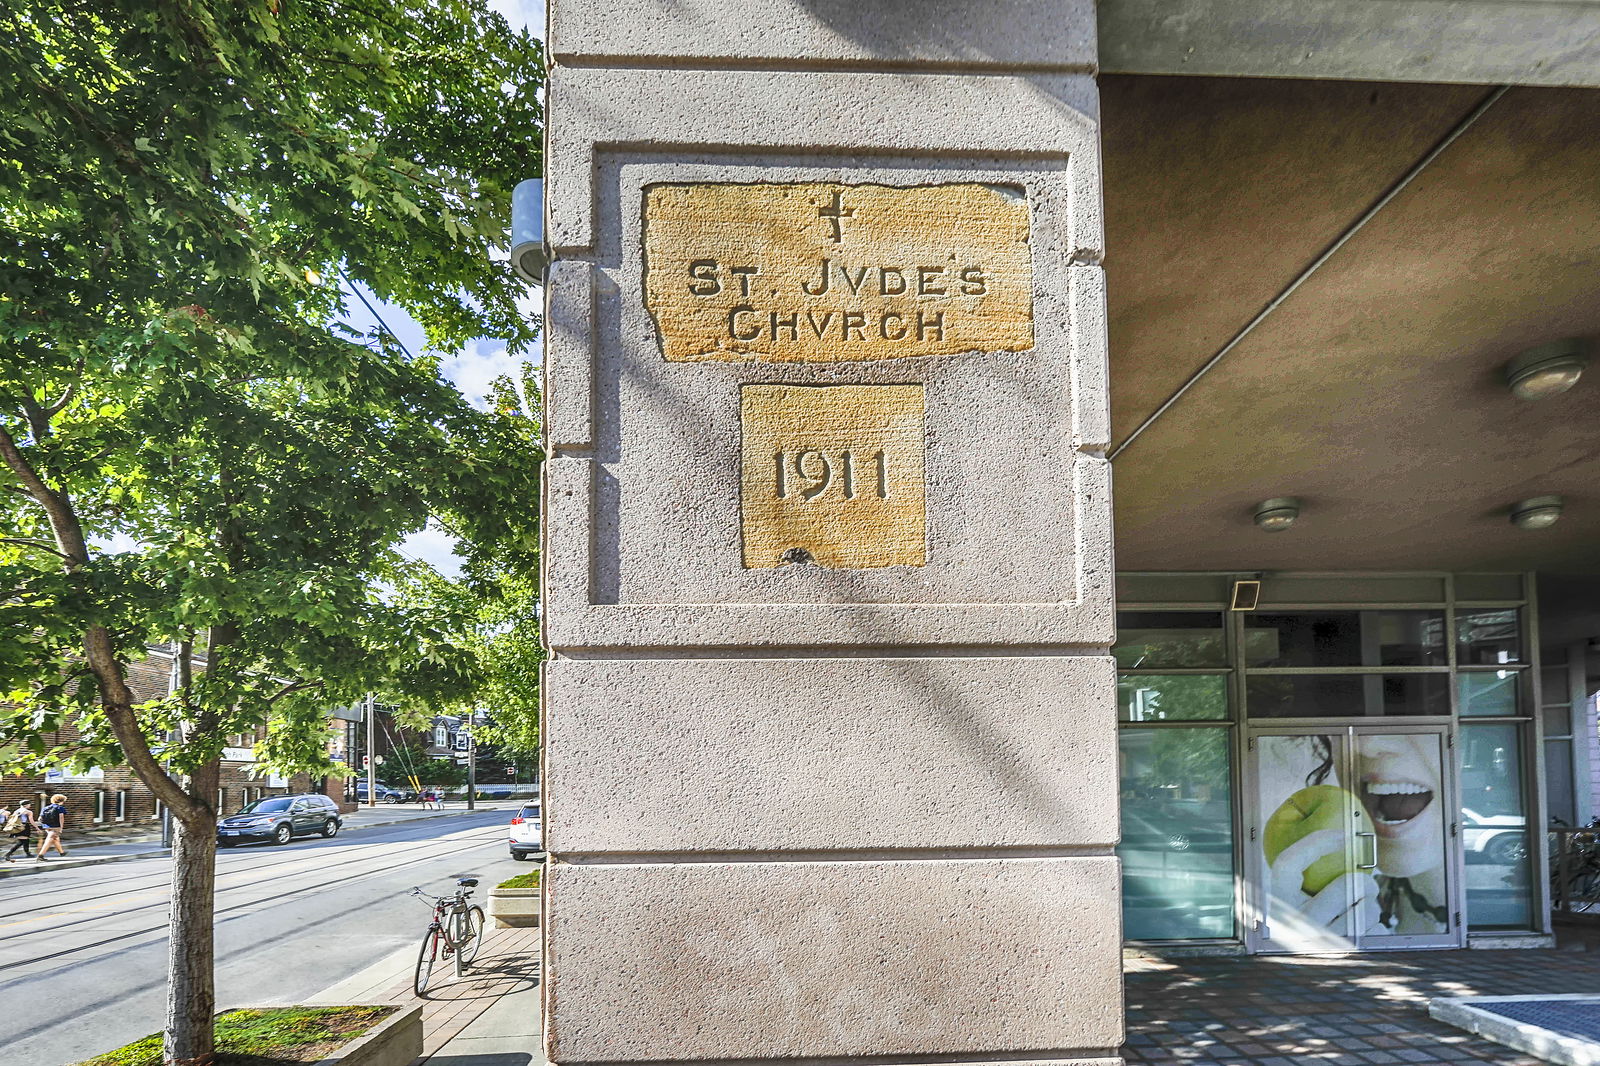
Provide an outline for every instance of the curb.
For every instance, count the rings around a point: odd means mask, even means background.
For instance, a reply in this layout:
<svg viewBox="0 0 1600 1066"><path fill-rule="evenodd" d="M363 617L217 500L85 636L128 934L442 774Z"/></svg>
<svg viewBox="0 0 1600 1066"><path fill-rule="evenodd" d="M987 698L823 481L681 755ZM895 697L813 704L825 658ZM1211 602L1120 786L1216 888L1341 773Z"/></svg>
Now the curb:
<svg viewBox="0 0 1600 1066"><path fill-rule="evenodd" d="M99 856L91 856L79 859L52 860L47 863L41 864L26 859L20 864L9 866L0 866L0 879L42 873L55 869L67 869L156 857L165 857L170 855L170 849L157 846L152 849L115 855Z"/></svg>
<svg viewBox="0 0 1600 1066"><path fill-rule="evenodd" d="M0 879L43 873L50 870L61 870L149 858L170 857L171 849L158 846L149 849L114 855L90 856L62 860L58 859L42 864L27 860L15 865L0 865ZM427 820L438 817L453 815L487 813L497 813L499 808L481 808L475 811L463 810L447 810L403 818L392 818L379 821L362 821L355 825L346 825L342 831L358 830Z"/></svg>

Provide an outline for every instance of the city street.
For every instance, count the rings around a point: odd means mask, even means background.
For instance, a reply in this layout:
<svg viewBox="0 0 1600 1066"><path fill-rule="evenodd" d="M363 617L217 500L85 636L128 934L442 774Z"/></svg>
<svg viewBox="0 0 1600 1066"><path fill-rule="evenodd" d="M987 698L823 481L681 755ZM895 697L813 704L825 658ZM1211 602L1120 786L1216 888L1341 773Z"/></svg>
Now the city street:
<svg viewBox="0 0 1600 1066"><path fill-rule="evenodd" d="M444 894L458 875L481 877L474 899L482 904L491 885L534 866L510 858L504 841L511 810L485 810L349 830L334 839L300 838L285 847L258 845L221 850L218 857L217 978L219 1008L301 1000L420 940L430 917L426 906L407 895L413 886ZM161 857L0 879L0 1002L0 1044L5 1062L61 1066L160 1029L164 1002L169 861Z"/></svg>

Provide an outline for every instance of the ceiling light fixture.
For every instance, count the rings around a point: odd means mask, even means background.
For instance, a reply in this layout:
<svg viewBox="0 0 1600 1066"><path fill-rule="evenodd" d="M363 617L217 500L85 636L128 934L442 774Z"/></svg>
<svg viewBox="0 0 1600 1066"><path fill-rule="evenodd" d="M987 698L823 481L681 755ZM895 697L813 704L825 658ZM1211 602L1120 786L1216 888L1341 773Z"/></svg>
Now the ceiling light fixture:
<svg viewBox="0 0 1600 1066"><path fill-rule="evenodd" d="M1556 523L1562 514L1564 500L1558 495L1547 495L1525 499L1513 505L1510 514L1510 522L1522 530L1538 530L1548 528Z"/></svg>
<svg viewBox="0 0 1600 1066"><path fill-rule="evenodd" d="M1298 518L1302 502L1296 497L1280 497L1264 500L1255 507L1254 521L1257 526L1265 531L1274 532L1288 529Z"/></svg>
<svg viewBox="0 0 1600 1066"><path fill-rule="evenodd" d="M1526 350L1504 366L1504 375L1511 392L1519 399L1532 401L1566 392L1577 383L1588 363L1587 345L1581 339L1566 339Z"/></svg>

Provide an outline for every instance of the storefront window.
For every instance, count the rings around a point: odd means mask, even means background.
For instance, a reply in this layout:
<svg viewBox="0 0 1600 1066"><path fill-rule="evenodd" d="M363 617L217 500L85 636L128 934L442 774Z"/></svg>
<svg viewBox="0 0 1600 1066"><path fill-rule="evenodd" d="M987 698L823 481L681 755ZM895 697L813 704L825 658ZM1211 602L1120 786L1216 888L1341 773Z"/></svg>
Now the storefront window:
<svg viewBox="0 0 1600 1066"><path fill-rule="evenodd" d="M1530 924L1532 893L1528 856L1529 842L1522 773L1521 726L1514 723L1464 724L1461 730L1461 781L1463 845L1466 857L1465 878L1468 927L1473 930L1526 929Z"/></svg>
<svg viewBox="0 0 1600 1066"><path fill-rule="evenodd" d="M1512 608L1497 609L1458 609L1456 613L1457 643L1458 665L1495 665L1523 662L1519 624L1519 612Z"/></svg>
<svg viewBox="0 0 1600 1066"><path fill-rule="evenodd" d="M1119 717L1123 722L1144 722L1228 719L1226 674L1154 675L1122 675L1118 683Z"/></svg>
<svg viewBox="0 0 1600 1066"><path fill-rule="evenodd" d="M1420 673L1416 674L1354 674L1250 675L1246 683L1246 711L1251 718L1296 718L1449 716L1449 676L1445 673Z"/></svg>
<svg viewBox="0 0 1600 1066"><path fill-rule="evenodd" d="M1125 936L1134 941L1232 937L1234 933L1234 888L1231 766L1228 729L1179 727L1123 730L1120 736L1122 843L1118 850L1123 863L1123 899Z"/></svg>
<svg viewBox="0 0 1600 1066"><path fill-rule="evenodd" d="M1518 691L1519 671L1494 671L1463 673L1458 676L1460 714L1464 717L1516 717L1519 713Z"/></svg>
<svg viewBox="0 0 1600 1066"><path fill-rule="evenodd" d="M1247 666L1315 668L1362 666L1426 666L1447 664L1444 615L1441 611L1351 611L1255 614L1247 618L1243 644Z"/></svg>
<svg viewBox="0 0 1600 1066"><path fill-rule="evenodd" d="M1118 617L1118 640L1113 650L1118 666L1127 669L1224 668L1228 665L1222 615L1214 612L1121 612Z"/></svg>

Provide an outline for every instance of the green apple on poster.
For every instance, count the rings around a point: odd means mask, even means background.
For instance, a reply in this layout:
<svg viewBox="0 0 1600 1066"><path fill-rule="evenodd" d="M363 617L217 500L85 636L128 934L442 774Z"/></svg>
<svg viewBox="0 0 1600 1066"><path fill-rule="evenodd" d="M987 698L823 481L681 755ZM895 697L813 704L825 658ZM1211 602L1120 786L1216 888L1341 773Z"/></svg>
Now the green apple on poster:
<svg viewBox="0 0 1600 1066"><path fill-rule="evenodd" d="M1263 835L1263 849L1269 863L1274 862L1282 852L1307 835L1324 829L1341 830L1340 849L1321 856L1305 868L1301 888L1307 895L1314 896L1343 874L1355 872L1349 852L1343 845L1346 826L1358 833L1372 833L1374 827L1364 806L1348 791L1338 786L1325 784L1306 787L1289 796L1267 821Z"/></svg>

